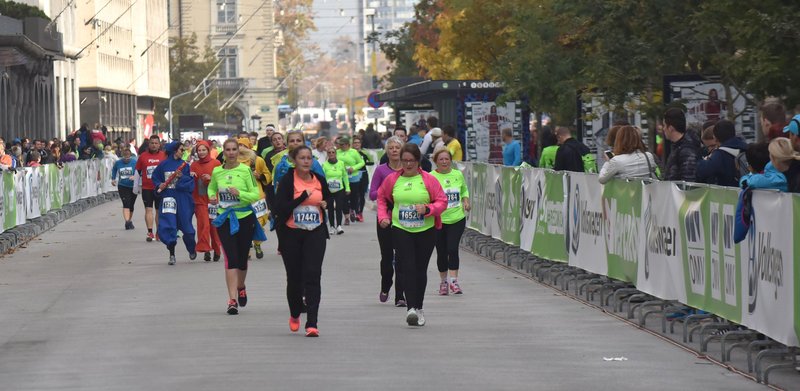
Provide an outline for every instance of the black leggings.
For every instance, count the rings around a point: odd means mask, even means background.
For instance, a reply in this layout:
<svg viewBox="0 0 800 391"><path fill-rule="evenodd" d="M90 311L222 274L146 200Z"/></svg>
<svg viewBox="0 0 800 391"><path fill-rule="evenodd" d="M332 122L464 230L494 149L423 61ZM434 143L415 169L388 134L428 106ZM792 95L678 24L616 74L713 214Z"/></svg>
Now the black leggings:
<svg viewBox="0 0 800 391"><path fill-rule="evenodd" d="M360 182L350 182L349 184L351 193L348 197L347 205L344 209L344 213L347 214L352 213L350 212L356 213L358 212L359 194L361 190Z"/></svg>
<svg viewBox="0 0 800 391"><path fill-rule="evenodd" d="M137 194L133 193L133 188L119 185L118 188L118 192L124 209L129 209L132 213L134 210L135 202L137 198Z"/></svg>
<svg viewBox="0 0 800 391"><path fill-rule="evenodd" d="M362 171L362 175L360 183L360 188L358 200L358 204L357 213L362 214L365 206L366 198L366 194L369 189L369 183L368 174L366 171Z"/></svg>
<svg viewBox="0 0 800 391"><path fill-rule="evenodd" d="M442 229L437 232L436 250L437 254L437 266L440 273L446 272L449 270L459 270L459 246L460 240L464 232L466 224L466 218L452 224L443 224Z"/></svg>
<svg viewBox="0 0 800 391"><path fill-rule="evenodd" d="M258 222L254 212L249 215L239 219L239 231L235 234L231 236L230 229L230 223L227 219L217 230L225 257L225 269L231 269L248 270L248 257L255 230L255 226Z"/></svg>
<svg viewBox="0 0 800 391"><path fill-rule="evenodd" d="M429 263L436 241L436 228L417 233L410 233L398 228L392 227L392 235L396 252L396 265L405 290L406 299L408 308L422 309L427 280L427 271Z"/></svg>
<svg viewBox="0 0 800 391"><path fill-rule="evenodd" d="M394 246L392 236L392 227L382 228L377 224L377 236L379 244L381 256L380 262L381 282L381 292L388 294L393 284L393 275L396 275L395 294L395 302L400 299L404 299L404 292L401 281L399 269L395 270L394 262L395 258Z"/></svg>
<svg viewBox="0 0 800 391"><path fill-rule="evenodd" d="M311 231L299 229L287 229L283 234L281 253L287 276L287 283L286 294L291 316L295 318L299 317L303 308L303 297L304 295L307 311L306 327L317 327L319 305L321 297L321 269L326 248L327 232L324 224Z"/></svg>
<svg viewBox="0 0 800 391"><path fill-rule="evenodd" d="M330 199L327 207L328 211L328 219L330 223L331 227L336 227L342 223L342 219L347 200L347 196L345 190L340 190L340 191L333 193Z"/></svg>

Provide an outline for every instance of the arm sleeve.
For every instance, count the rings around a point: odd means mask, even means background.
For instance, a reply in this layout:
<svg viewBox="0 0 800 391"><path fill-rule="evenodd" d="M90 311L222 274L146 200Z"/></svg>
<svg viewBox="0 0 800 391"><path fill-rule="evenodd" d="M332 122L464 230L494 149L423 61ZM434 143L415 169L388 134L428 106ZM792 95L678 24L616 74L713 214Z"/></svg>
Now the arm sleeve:
<svg viewBox="0 0 800 391"><path fill-rule="evenodd" d="M719 159L720 154L714 151L708 160L702 159L697 160L696 167L696 177L698 181L703 182L707 181L711 177L713 176L715 170L714 169L717 165L722 163Z"/></svg>
<svg viewBox="0 0 800 391"><path fill-rule="evenodd" d="M165 180L163 172L163 167L160 163L153 171L153 172L151 176L151 180L153 183L155 188L158 189L158 188Z"/></svg>
<svg viewBox="0 0 800 391"><path fill-rule="evenodd" d="M358 171L365 167L365 163L364 160L360 154L356 151L356 153L352 155L356 158L355 163L352 167L353 171Z"/></svg>
<svg viewBox="0 0 800 391"><path fill-rule="evenodd" d="M377 192L377 208L378 220L379 222L386 219L391 220L391 211L388 210L387 193L392 191L386 185L386 181L384 184L380 186Z"/></svg>
<svg viewBox="0 0 800 391"><path fill-rule="evenodd" d="M696 173L697 165L697 155L691 152L687 147L682 153L682 161L680 166L682 181L693 182L697 179Z"/></svg>
<svg viewBox="0 0 800 391"><path fill-rule="evenodd" d="M559 171L564 169L564 164L565 156L563 156L567 153L566 148L562 147L561 145L556 152L552 167L553 170L559 170Z"/></svg>
<svg viewBox="0 0 800 391"><path fill-rule="evenodd" d="M612 158L603 165L600 171L598 178L599 183L605 184L611 180L615 176L619 169L618 165L618 161Z"/></svg>
<svg viewBox="0 0 800 391"><path fill-rule="evenodd" d="M112 169L111 179L114 180L116 180L116 178L119 166L119 162L121 162L121 160L120 160L116 162L115 162Z"/></svg>
<svg viewBox="0 0 800 391"><path fill-rule="evenodd" d="M382 177L379 177L379 173L377 167L376 170L373 174L372 180L370 184L369 195L370 200L375 201L377 200L378 196L379 185L382 183Z"/></svg>
<svg viewBox="0 0 800 391"><path fill-rule="evenodd" d="M351 190L350 188L348 175L343 163L341 163L341 173L342 171L341 179L344 184L344 187L346 192L350 192Z"/></svg>
<svg viewBox="0 0 800 391"><path fill-rule="evenodd" d="M245 178L246 189L239 189L239 197L241 201L250 204L260 199L260 195L259 186L254 176L251 171L249 178Z"/></svg>
<svg viewBox="0 0 800 391"><path fill-rule="evenodd" d="M195 182L194 178L191 177L189 165L188 164L183 167L182 172L182 176L177 179L175 186L177 190L182 191L191 192L194 190Z"/></svg>
<svg viewBox="0 0 800 391"><path fill-rule="evenodd" d="M432 137L429 131L424 137L423 140L420 150L424 155L429 148L432 143Z"/></svg>
<svg viewBox="0 0 800 391"><path fill-rule="evenodd" d="M212 170L211 179L208 185L208 193L209 197L213 197L215 198L217 197L218 187L215 176L214 177L213 172Z"/></svg>

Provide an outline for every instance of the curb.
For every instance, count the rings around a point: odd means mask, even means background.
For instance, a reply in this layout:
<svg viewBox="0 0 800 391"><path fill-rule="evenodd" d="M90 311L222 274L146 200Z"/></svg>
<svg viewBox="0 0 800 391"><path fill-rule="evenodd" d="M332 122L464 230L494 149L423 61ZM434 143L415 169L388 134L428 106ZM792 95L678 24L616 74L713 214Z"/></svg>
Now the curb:
<svg viewBox="0 0 800 391"><path fill-rule="evenodd" d="M119 198L118 192L114 191L84 199L62 206L62 209L54 210L47 213L38 218L32 219L26 223L10 229L0 234L0 256L6 255L62 222L83 212L105 203Z"/></svg>

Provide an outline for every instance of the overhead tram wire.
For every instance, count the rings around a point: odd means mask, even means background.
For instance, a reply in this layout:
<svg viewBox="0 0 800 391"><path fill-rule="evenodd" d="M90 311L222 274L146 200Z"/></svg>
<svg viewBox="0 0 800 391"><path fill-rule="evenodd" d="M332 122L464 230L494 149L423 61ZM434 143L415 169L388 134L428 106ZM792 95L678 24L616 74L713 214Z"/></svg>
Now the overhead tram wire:
<svg viewBox="0 0 800 391"><path fill-rule="evenodd" d="M111 23L110 23L108 27L99 34L86 45L82 49L76 53L75 58L79 57L82 52L95 42L101 37L112 27L118 22L120 18L126 14L139 0L135 0ZM97 14L89 20L94 20Z"/></svg>

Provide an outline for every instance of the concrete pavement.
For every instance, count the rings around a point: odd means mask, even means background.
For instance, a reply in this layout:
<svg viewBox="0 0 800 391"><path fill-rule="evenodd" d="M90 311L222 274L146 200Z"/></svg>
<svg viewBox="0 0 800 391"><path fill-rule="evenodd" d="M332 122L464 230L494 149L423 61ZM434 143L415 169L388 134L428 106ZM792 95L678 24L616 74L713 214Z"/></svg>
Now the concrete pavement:
<svg viewBox="0 0 800 391"><path fill-rule="evenodd" d="M379 303L378 247L372 222L354 225L330 241L323 269L323 292L319 323L321 338L313 339L289 332L283 265L276 253L274 235L269 234L265 260L252 260L247 285L251 303L237 316L225 315L226 297L222 263L191 262L179 243L178 266L167 266L167 251L161 243L145 243L141 203L137 204L136 231L124 231L118 201L95 208L68 220L0 262L0 390L254 390L455 390L704 389L746 390L766 388L704 361L661 340L470 254L462 253L462 296L437 297L438 280L434 260L430 268L425 312L428 325L419 329L405 325L405 310ZM602 358L626 357L627 361L606 361Z"/></svg>

